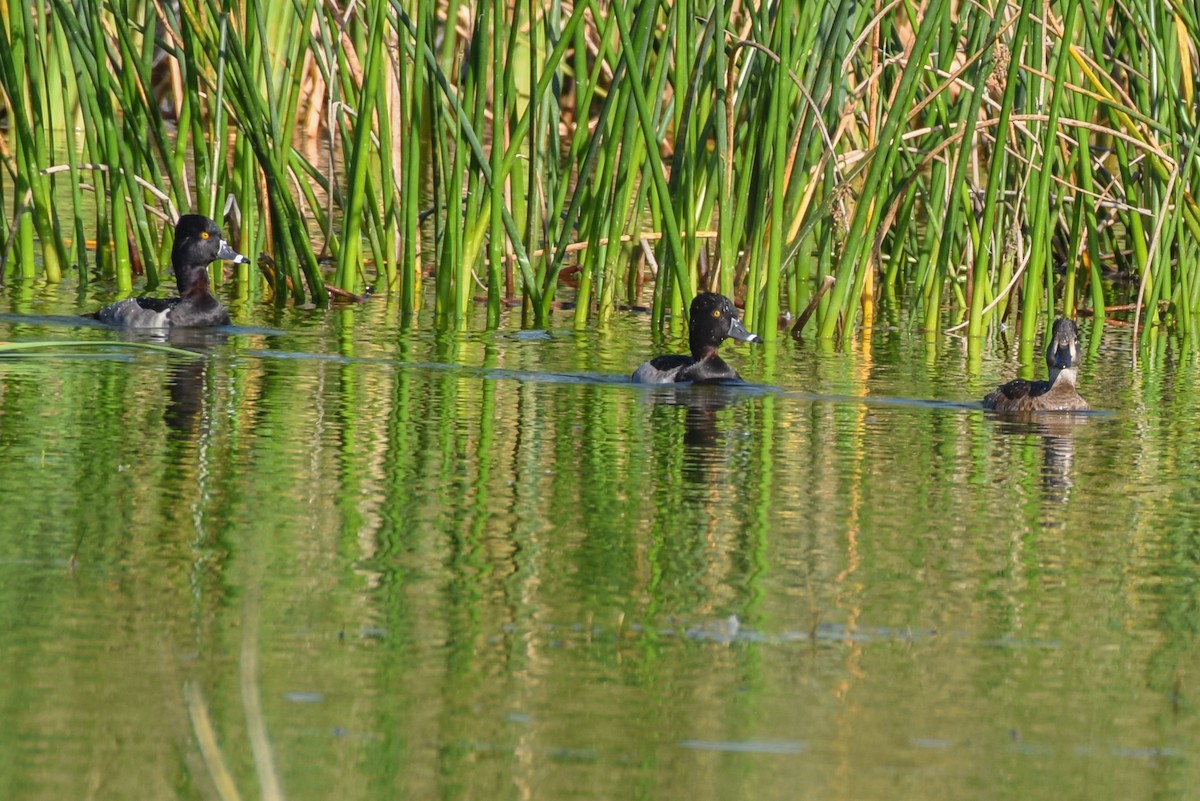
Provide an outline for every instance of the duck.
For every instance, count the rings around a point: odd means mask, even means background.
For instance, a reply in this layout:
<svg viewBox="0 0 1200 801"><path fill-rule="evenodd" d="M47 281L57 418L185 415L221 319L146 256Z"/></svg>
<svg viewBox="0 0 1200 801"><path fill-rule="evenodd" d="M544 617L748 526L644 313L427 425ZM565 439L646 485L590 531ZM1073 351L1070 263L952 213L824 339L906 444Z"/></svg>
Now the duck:
<svg viewBox="0 0 1200 801"><path fill-rule="evenodd" d="M1078 340L1078 329L1075 322L1066 318L1057 318L1053 324L1046 348L1046 360L1049 370L1049 381L1014 380L1003 385L983 398L983 408L1003 412L1048 411L1067 412L1089 410L1089 405L1076 390L1077 372L1080 361L1080 352Z"/></svg>
<svg viewBox="0 0 1200 801"><path fill-rule="evenodd" d="M156 328L203 327L227 325L231 322L228 312L211 293L207 269L209 264L219 259L239 264L249 263L250 259L232 249L223 237L216 223L204 215L186 214L177 220L171 258L180 297L166 298L141 297L123 300L100 309L91 316L105 324L121 328Z"/></svg>
<svg viewBox="0 0 1200 801"><path fill-rule="evenodd" d="M718 293L701 292L691 302L689 318L689 340L691 355L665 355L654 358L640 365L632 375L633 383L659 384L691 382L700 384L741 383L741 376L718 355L718 346L728 337L747 342L763 342L762 338L746 329L738 317L736 308L730 299Z"/></svg>

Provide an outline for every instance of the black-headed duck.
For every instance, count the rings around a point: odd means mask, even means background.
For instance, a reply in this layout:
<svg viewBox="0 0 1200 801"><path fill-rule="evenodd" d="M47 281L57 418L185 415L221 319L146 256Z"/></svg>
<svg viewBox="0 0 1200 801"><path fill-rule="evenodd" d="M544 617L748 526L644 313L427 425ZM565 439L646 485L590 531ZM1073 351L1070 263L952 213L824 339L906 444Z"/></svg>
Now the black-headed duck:
<svg viewBox="0 0 1200 801"><path fill-rule="evenodd" d="M223 238L215 222L202 215L188 214L180 217L176 224L172 255L172 263L180 296L172 298L139 297L120 301L100 309L92 316L106 324L123 328L209 327L230 324L229 313L210 292L207 268L211 262L221 259L237 263L248 263L250 259L233 250Z"/></svg>
<svg viewBox="0 0 1200 801"><path fill-rule="evenodd" d="M741 381L739 374L718 355L718 347L728 337L749 342L761 342L762 338L748 331L739 320L735 306L727 297L716 293L702 292L696 296L690 307L689 324L689 340L691 355L669 355L657 357L640 365L632 376L632 382L659 384L684 382L703 383L726 383Z"/></svg>
<svg viewBox="0 0 1200 801"><path fill-rule="evenodd" d="M1042 411L1087 411L1089 406L1076 390L1077 371L1080 361L1077 325L1073 321L1065 318L1058 318L1054 322L1047 344L1046 359L1049 370L1049 381L1037 381L1015 380L1007 383L987 395L983 401L983 408L1003 412Z"/></svg>

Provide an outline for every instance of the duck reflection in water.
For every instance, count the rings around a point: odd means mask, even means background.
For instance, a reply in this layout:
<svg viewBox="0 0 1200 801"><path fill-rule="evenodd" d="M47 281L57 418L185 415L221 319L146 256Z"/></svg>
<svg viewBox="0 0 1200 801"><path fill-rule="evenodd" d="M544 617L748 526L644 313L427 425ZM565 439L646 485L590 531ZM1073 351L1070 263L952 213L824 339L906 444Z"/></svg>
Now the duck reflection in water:
<svg viewBox="0 0 1200 801"><path fill-rule="evenodd" d="M167 329L155 336L155 341L197 353L196 358L173 357L169 367L167 380L168 402L164 411L164 421L175 435L184 439L193 439L198 433L198 423L203 417L205 394L204 388L211 364L209 353L229 340L229 334L213 329L192 328Z"/></svg>
<svg viewBox="0 0 1200 801"><path fill-rule="evenodd" d="M1043 461L1041 473L1041 496L1044 503L1043 511L1047 515L1042 524L1048 527L1057 527L1063 525L1059 510L1069 499L1074 483L1073 470L1076 432L1090 421L1089 414L1069 414L1006 416L998 422L996 430L998 435L1011 436L1015 441L1033 436L1040 437Z"/></svg>
<svg viewBox="0 0 1200 801"><path fill-rule="evenodd" d="M694 384L660 388L651 393L649 398L665 412L683 407L683 459L681 467L683 478L694 485L708 485L723 479L719 472L728 465L728 439L730 420L722 420L720 412L747 401L751 396L744 386L713 384Z"/></svg>

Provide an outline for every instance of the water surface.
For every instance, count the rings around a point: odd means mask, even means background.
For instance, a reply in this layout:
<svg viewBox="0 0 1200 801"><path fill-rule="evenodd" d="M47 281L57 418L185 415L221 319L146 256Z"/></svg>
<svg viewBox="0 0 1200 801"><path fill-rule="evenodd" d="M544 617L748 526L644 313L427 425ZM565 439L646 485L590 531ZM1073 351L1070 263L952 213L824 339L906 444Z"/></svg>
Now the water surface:
<svg viewBox="0 0 1200 801"><path fill-rule="evenodd" d="M1128 330L1112 326L1082 366L1082 392L1102 414L1014 422L983 414L976 400L1019 370L1012 349L991 341L979 375L970 376L962 340L947 337L930 347L901 319L884 320L865 346L823 355L810 344L729 348L728 358L755 387L722 390L641 388L625 380L637 363L668 344L650 337L648 316L630 311L608 331L572 331L566 314L547 332L521 332L516 313L496 332L431 333L428 319L404 328L385 299L332 311L240 308L230 331L178 340L200 359L114 348L0 356L0 798L216 798L231 786L245 798L729 799L1184 798L1197 783L1200 508L1196 357L1167 343L1166 358L1132 369ZM120 340L121 334L74 321L107 298L90 289L5 286L0 292L0 339Z"/></svg>

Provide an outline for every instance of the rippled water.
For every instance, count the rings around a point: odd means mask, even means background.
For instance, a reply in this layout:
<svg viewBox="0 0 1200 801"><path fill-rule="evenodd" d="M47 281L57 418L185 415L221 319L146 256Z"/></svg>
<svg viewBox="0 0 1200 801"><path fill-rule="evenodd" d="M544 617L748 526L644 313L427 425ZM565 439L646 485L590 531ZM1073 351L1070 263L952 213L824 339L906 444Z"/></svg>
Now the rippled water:
<svg viewBox="0 0 1200 801"><path fill-rule="evenodd" d="M339 311L239 309L234 332L181 339L200 359L112 348L0 355L0 799L221 797L314 798L1182 798L1196 782L1200 607L1200 448L1196 354L1167 342L1161 358L1133 370L1128 330L1111 326L1084 362L1081 390L1100 414L1019 422L984 415L976 400L1019 368L999 340L972 377L961 341L947 336L931 349L901 319L883 320L867 345L823 356L810 344L728 348L749 388L664 390L630 385L625 377L654 346L647 316L629 312L607 332L571 331L565 314L549 332L521 332L515 315L496 332L435 333L424 319L404 329L384 298ZM120 335L73 319L102 300L72 288L4 287L0 339L120 340Z"/></svg>

